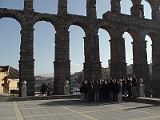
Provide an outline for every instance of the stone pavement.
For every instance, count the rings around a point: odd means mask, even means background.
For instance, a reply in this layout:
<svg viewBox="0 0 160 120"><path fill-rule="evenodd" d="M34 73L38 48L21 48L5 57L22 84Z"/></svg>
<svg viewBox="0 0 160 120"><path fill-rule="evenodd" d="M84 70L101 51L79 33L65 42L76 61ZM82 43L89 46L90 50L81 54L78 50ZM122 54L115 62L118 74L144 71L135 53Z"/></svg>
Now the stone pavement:
<svg viewBox="0 0 160 120"><path fill-rule="evenodd" d="M9 95L4 94L0 94L0 102L7 102L9 98Z"/></svg>
<svg viewBox="0 0 160 120"><path fill-rule="evenodd" d="M114 103L94 103L82 102L78 99L56 99L52 100L40 100L22 101L4 102L0 102L0 120L160 120L160 106L158 105L149 104L143 103L130 102Z"/></svg>

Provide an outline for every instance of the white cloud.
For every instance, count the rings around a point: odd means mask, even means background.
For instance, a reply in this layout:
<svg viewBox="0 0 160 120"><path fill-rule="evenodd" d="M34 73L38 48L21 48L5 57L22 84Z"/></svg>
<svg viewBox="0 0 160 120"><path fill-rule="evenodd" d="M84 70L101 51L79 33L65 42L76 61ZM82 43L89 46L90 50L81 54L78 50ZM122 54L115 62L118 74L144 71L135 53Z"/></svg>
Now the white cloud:
<svg viewBox="0 0 160 120"><path fill-rule="evenodd" d="M71 61L71 65L78 66L79 68L80 64L72 63Z"/></svg>

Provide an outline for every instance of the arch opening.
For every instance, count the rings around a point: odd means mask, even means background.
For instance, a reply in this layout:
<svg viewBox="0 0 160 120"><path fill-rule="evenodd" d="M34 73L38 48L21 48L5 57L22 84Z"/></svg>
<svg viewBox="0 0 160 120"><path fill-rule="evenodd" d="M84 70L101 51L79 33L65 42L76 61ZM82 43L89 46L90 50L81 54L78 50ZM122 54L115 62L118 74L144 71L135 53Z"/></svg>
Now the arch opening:
<svg viewBox="0 0 160 120"><path fill-rule="evenodd" d="M144 14L145 18L150 19L152 19L152 10L150 5L146 0L142 0L142 5L144 5Z"/></svg>
<svg viewBox="0 0 160 120"><path fill-rule="evenodd" d="M86 0L68 0L67 9L68 9L68 13L71 14L81 15L86 16Z"/></svg>
<svg viewBox="0 0 160 120"><path fill-rule="evenodd" d="M152 59L152 41L150 36L148 35L147 34L145 38L146 42L146 48L147 56L147 60L149 67L149 75L150 79L149 77L150 81L152 78L152 64L153 66Z"/></svg>
<svg viewBox="0 0 160 120"><path fill-rule="evenodd" d="M0 0L0 8L4 8L11 9L23 10L24 2L24 0L16 0L16 2L13 0ZM18 4L17 5L17 3L18 3Z"/></svg>
<svg viewBox="0 0 160 120"><path fill-rule="evenodd" d="M147 43L146 47L147 55L147 60L148 64L151 64L152 62L152 41L150 37L151 36L146 35L145 39Z"/></svg>
<svg viewBox="0 0 160 120"><path fill-rule="evenodd" d="M34 11L37 12L44 13L57 14L58 12L58 0L46 0L48 1L42 0L43 1L38 0L34 0L33 5Z"/></svg>
<svg viewBox="0 0 160 120"><path fill-rule="evenodd" d="M146 46L147 56L147 60L149 67L149 71L150 79L152 79L151 75L152 77L152 63L153 65L152 60L152 41L150 36L148 35L146 35L145 39L147 43Z"/></svg>
<svg viewBox="0 0 160 120"><path fill-rule="evenodd" d="M133 46L132 45L133 39L130 33L126 32L124 32L123 37L125 41L125 49L126 59L127 67L126 65L127 69L127 74L129 75L133 74L133 67L132 69L133 61Z"/></svg>
<svg viewBox="0 0 160 120"><path fill-rule="evenodd" d="M99 49L100 59L102 67L102 79L104 79L109 80L110 78L110 67L109 63L111 58L110 52L111 54L110 50L111 52L110 48L110 44L109 40L111 39L109 34L108 31L105 30L100 28L98 31L99 39Z"/></svg>
<svg viewBox="0 0 160 120"><path fill-rule="evenodd" d="M1 41L0 48L0 67L2 71L0 73L1 76L0 81L0 85L4 84L1 86L0 93L10 93L12 89L17 90L19 90L19 85L18 87L19 79L19 75L18 77L19 72L17 71L19 71L20 49L21 37L20 33L21 27L19 23L16 20L8 18L4 18L0 19L0 34L1 38L0 43ZM4 71L2 70L4 67ZM12 75L10 74L11 72L12 74Z"/></svg>
<svg viewBox="0 0 160 120"><path fill-rule="evenodd" d="M34 51L35 65L34 69L35 68L34 72L36 76L51 77L53 78L54 72L53 61L54 63L54 41L55 29L53 29L53 25L48 22L42 21L38 21L34 26L35 29L34 34Z"/></svg>
<svg viewBox="0 0 160 120"><path fill-rule="evenodd" d="M122 14L126 14L131 15L131 14L130 10L132 6L132 2L129 0L125 1L127 0L121 0L120 5L121 3L121 12Z"/></svg>
<svg viewBox="0 0 160 120"><path fill-rule="evenodd" d="M103 14L107 12L107 11L111 11L111 7L110 2L109 0L108 1L104 0L99 0L97 1L96 2L96 8L97 14L97 18L102 18Z"/></svg>
<svg viewBox="0 0 160 120"><path fill-rule="evenodd" d="M69 28L70 34L70 51L69 53L71 62L70 64L71 68L70 72L71 76L71 83L75 83L73 82L76 78L77 81L75 82L79 82L83 81L84 77L83 79L83 65L85 57L84 54L84 38L83 38L85 35L84 30L83 32L83 28L82 30L81 27L73 25L72 24ZM77 77L73 77L75 76L77 75Z"/></svg>
<svg viewBox="0 0 160 120"><path fill-rule="evenodd" d="M19 23L15 20L10 18L4 18L0 19L0 27L1 25L0 29L1 33L0 31L1 38L0 51L1 58L0 56L0 62L2 66L8 65L13 67L17 69L18 71L19 69L19 64L18 62L20 58L20 49L21 37L20 33L21 27ZM18 43L20 44L17 44Z"/></svg>

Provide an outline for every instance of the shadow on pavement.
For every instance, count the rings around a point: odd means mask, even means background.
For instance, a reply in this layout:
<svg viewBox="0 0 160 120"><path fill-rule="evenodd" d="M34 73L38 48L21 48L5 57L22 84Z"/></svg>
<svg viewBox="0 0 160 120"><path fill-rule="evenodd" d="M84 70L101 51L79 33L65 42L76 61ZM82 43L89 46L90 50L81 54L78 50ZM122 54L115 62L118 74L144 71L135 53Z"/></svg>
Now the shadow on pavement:
<svg viewBox="0 0 160 120"><path fill-rule="evenodd" d="M63 99L59 100L55 100L47 102L45 102L39 105L50 106L54 106L58 105L65 106L72 106L70 105L75 106L97 106L106 105L115 104L119 104L119 102L109 102L111 103L105 102L83 102L77 99L75 100L64 100L66 99L62 100Z"/></svg>
<svg viewBox="0 0 160 120"><path fill-rule="evenodd" d="M150 105L146 106L143 106L139 107L141 106L131 108L125 109L123 110L130 110L139 109L148 108L157 107L157 105Z"/></svg>

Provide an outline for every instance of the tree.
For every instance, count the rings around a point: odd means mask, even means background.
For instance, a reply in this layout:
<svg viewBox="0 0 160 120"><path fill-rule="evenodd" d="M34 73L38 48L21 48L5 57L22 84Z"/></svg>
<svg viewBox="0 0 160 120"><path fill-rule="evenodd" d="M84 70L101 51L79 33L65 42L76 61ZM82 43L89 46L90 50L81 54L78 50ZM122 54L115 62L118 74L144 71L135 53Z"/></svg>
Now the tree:
<svg viewBox="0 0 160 120"><path fill-rule="evenodd" d="M48 85L45 83L44 82L41 86L41 90L42 94L45 94L48 90Z"/></svg>

